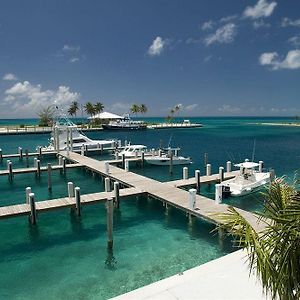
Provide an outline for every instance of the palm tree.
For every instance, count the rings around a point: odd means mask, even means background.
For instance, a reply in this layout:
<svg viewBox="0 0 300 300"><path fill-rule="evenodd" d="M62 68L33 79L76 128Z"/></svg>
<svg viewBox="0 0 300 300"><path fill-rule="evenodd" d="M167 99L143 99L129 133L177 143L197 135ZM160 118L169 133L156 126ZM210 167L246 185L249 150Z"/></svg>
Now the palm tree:
<svg viewBox="0 0 300 300"><path fill-rule="evenodd" d="M95 114L97 114L103 112L104 108L104 106L101 102L97 102L94 106Z"/></svg>
<svg viewBox="0 0 300 300"><path fill-rule="evenodd" d="M85 111L88 115L93 116L95 115L95 109L94 105L90 102L87 102L84 107Z"/></svg>
<svg viewBox="0 0 300 300"><path fill-rule="evenodd" d="M37 113L40 119L39 121L39 125L42 126L52 126L54 117L55 109L51 104L50 106L44 107Z"/></svg>
<svg viewBox="0 0 300 300"><path fill-rule="evenodd" d="M131 107L130 111L132 111L130 112L136 115L140 112L140 108L139 105L135 104L134 103Z"/></svg>
<svg viewBox="0 0 300 300"><path fill-rule="evenodd" d="M141 104L139 107L139 111L143 114L145 114L146 113L148 109L146 105L145 104Z"/></svg>
<svg viewBox="0 0 300 300"><path fill-rule="evenodd" d="M68 114L71 116L75 116L75 118L78 110L79 110L79 106L77 101L73 101L70 106L68 110Z"/></svg>
<svg viewBox="0 0 300 300"><path fill-rule="evenodd" d="M247 249L251 271L255 269L262 282L264 289L271 294L272 299L282 299L293 300L300 299L300 194L296 188L296 181L292 186L286 183L284 178L276 179L270 186L267 192L263 194L265 202L263 212L259 218L266 226L261 231L257 232L236 209L230 207L228 212L219 216L224 223L221 227L236 236L236 241L239 246L243 246Z"/></svg>

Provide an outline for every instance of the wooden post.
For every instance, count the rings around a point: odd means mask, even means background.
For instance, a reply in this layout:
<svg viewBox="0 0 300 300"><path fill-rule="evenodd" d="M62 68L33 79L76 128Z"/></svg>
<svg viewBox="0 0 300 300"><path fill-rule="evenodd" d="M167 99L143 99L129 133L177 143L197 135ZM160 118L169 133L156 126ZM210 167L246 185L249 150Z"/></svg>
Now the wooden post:
<svg viewBox="0 0 300 300"><path fill-rule="evenodd" d="M206 174L207 176L211 176L211 164L207 164L206 167Z"/></svg>
<svg viewBox="0 0 300 300"><path fill-rule="evenodd" d="M196 199L196 193L197 193L196 189L189 189L189 208L191 209L195 209Z"/></svg>
<svg viewBox="0 0 300 300"><path fill-rule="evenodd" d="M68 182L68 197L70 198L74 197L74 186L73 182Z"/></svg>
<svg viewBox="0 0 300 300"><path fill-rule="evenodd" d="M52 190L52 170L51 163L49 163L47 164L48 178L48 190Z"/></svg>
<svg viewBox="0 0 300 300"><path fill-rule="evenodd" d="M129 161L127 160L125 160L125 171L128 172L129 170Z"/></svg>
<svg viewBox="0 0 300 300"><path fill-rule="evenodd" d="M125 155L123 152L122 157L122 168L126 169L125 168Z"/></svg>
<svg viewBox="0 0 300 300"><path fill-rule="evenodd" d="M103 145L102 143L100 146L100 154L102 155L104 150Z"/></svg>
<svg viewBox="0 0 300 300"><path fill-rule="evenodd" d="M200 170L195 170L195 174L196 188L197 192L200 193L200 184L201 186L200 179L201 181L200 177L201 178Z"/></svg>
<svg viewBox="0 0 300 300"><path fill-rule="evenodd" d="M222 199L223 195L222 194L223 188L222 184L216 184L215 187L215 203L218 204L222 203Z"/></svg>
<svg viewBox="0 0 300 300"><path fill-rule="evenodd" d="M109 163L107 162L105 162L105 173L108 174L109 174Z"/></svg>
<svg viewBox="0 0 300 300"><path fill-rule="evenodd" d="M222 182L224 181L224 168L223 167L219 167L219 181Z"/></svg>
<svg viewBox="0 0 300 300"><path fill-rule="evenodd" d="M66 159L64 156L63 161L63 173L66 174L66 169L67 171L66 164Z"/></svg>
<svg viewBox="0 0 300 300"><path fill-rule="evenodd" d="M21 147L18 147L18 149L19 159L22 160L23 158L23 151Z"/></svg>
<svg viewBox="0 0 300 300"><path fill-rule="evenodd" d="M10 182L14 181L13 180L13 176L12 163L11 161L8 161L8 170L9 172L8 177Z"/></svg>
<svg viewBox="0 0 300 300"><path fill-rule="evenodd" d="M42 147L38 147L38 156L40 160L42 157Z"/></svg>
<svg viewBox="0 0 300 300"><path fill-rule="evenodd" d="M188 167L183 167L183 179L186 180L188 179Z"/></svg>
<svg viewBox="0 0 300 300"><path fill-rule="evenodd" d="M232 165L231 161L227 161L226 166L226 172L228 173L232 171Z"/></svg>
<svg viewBox="0 0 300 300"><path fill-rule="evenodd" d="M35 156L33 165L36 169L37 167L37 160L38 160Z"/></svg>
<svg viewBox="0 0 300 300"><path fill-rule="evenodd" d="M107 227L108 241L107 239L108 248L112 248L113 246L113 200L112 198L108 198L107 201Z"/></svg>
<svg viewBox="0 0 300 300"><path fill-rule="evenodd" d="M29 198L29 194L33 192L32 191L31 187L26 187L25 192L25 198L26 204L30 204Z"/></svg>
<svg viewBox="0 0 300 300"><path fill-rule="evenodd" d="M81 216L81 204L80 189L79 187L75 187L75 197L76 207L76 211L78 216Z"/></svg>
<svg viewBox="0 0 300 300"><path fill-rule="evenodd" d="M35 199L35 195L34 193L30 193L29 196L30 212L30 220L31 224L35 225L36 223L36 216L37 218L36 214Z"/></svg>
<svg viewBox="0 0 300 300"><path fill-rule="evenodd" d="M88 145L86 144L84 144L84 155L87 156L88 154Z"/></svg>
<svg viewBox="0 0 300 300"><path fill-rule="evenodd" d="M169 151L170 162L169 173L172 174L173 174L173 152L171 151Z"/></svg>
<svg viewBox="0 0 300 300"><path fill-rule="evenodd" d="M1 147L0 149L0 162L4 161L3 160L3 153Z"/></svg>
<svg viewBox="0 0 300 300"><path fill-rule="evenodd" d="M40 160L37 160L37 168L36 172L38 179L39 177L40 179L41 171L40 167L41 169Z"/></svg>
<svg viewBox="0 0 300 300"><path fill-rule="evenodd" d="M27 169L29 166L29 156L28 149L25 150L26 164Z"/></svg>
<svg viewBox="0 0 300 300"><path fill-rule="evenodd" d="M105 192L111 192L110 179L111 178L106 177L105 180Z"/></svg>
<svg viewBox="0 0 300 300"><path fill-rule="evenodd" d="M145 158L145 153L146 152L142 151L141 156L142 168L144 166Z"/></svg>
<svg viewBox="0 0 300 300"><path fill-rule="evenodd" d="M120 201L119 190L119 182L114 182L114 195L115 201L115 205L119 210L120 205Z"/></svg>

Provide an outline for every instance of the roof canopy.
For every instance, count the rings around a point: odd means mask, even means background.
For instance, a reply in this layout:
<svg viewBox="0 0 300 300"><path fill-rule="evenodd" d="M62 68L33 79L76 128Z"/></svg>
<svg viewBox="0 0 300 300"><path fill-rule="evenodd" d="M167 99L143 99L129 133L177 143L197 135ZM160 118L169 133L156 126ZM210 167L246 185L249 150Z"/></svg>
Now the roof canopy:
<svg viewBox="0 0 300 300"><path fill-rule="evenodd" d="M254 168L259 166L259 164L254 162L242 162L244 163L235 164L236 167L242 167L248 169Z"/></svg>
<svg viewBox="0 0 300 300"><path fill-rule="evenodd" d="M125 117L121 116L111 113L107 112L103 112L101 113L100 113L88 118L89 119L104 119L108 120L117 119L125 119L123 118Z"/></svg>

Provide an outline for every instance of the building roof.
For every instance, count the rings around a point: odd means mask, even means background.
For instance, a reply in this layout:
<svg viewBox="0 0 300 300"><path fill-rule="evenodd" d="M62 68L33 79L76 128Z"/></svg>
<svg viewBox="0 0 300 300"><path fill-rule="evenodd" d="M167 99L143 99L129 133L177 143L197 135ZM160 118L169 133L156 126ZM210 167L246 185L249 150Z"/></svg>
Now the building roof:
<svg viewBox="0 0 300 300"><path fill-rule="evenodd" d="M112 119L125 119L123 118L125 117L121 116L108 112L104 112L100 113L88 118L89 119L109 119L107 120Z"/></svg>

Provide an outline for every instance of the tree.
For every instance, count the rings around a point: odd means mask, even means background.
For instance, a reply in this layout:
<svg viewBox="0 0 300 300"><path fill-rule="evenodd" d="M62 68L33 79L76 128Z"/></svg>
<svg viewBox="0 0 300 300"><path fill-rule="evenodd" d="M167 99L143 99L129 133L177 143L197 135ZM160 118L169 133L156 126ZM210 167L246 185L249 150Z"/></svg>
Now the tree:
<svg viewBox="0 0 300 300"><path fill-rule="evenodd" d="M68 110L68 114L71 116L75 116L75 118L78 110L79 110L79 106L77 101L73 101L70 106Z"/></svg>
<svg viewBox="0 0 300 300"><path fill-rule="evenodd" d="M42 126L52 126L54 117L55 109L52 105L50 106L44 107L37 113L40 119L39 121L39 125Z"/></svg>
<svg viewBox="0 0 300 300"><path fill-rule="evenodd" d="M130 111L132 111L130 112L136 115L140 112L140 108L139 105L135 104L134 103L131 107Z"/></svg>
<svg viewBox="0 0 300 300"><path fill-rule="evenodd" d="M84 107L85 111L88 115L93 116L95 115L95 109L94 105L90 102L87 102Z"/></svg>
<svg viewBox="0 0 300 300"><path fill-rule="evenodd" d="M145 104L141 104L139 107L139 111L143 114L145 114L146 113L148 109L146 105Z"/></svg>
<svg viewBox="0 0 300 300"><path fill-rule="evenodd" d="M98 102L94 105L95 114L97 114L103 112L104 108L104 105L102 103Z"/></svg>
<svg viewBox="0 0 300 300"><path fill-rule="evenodd" d="M262 282L264 288L267 292L271 293L272 299L284 299L293 300L300 299L300 194L296 189L296 183L288 186L283 177L275 180L270 186L267 192L263 194L265 202L263 211L260 217L260 221L266 225L259 233L244 218L236 209L230 207L229 212L219 216L224 223L221 227L234 235L239 246L243 246L247 249L249 260L251 270L255 269Z"/></svg>

